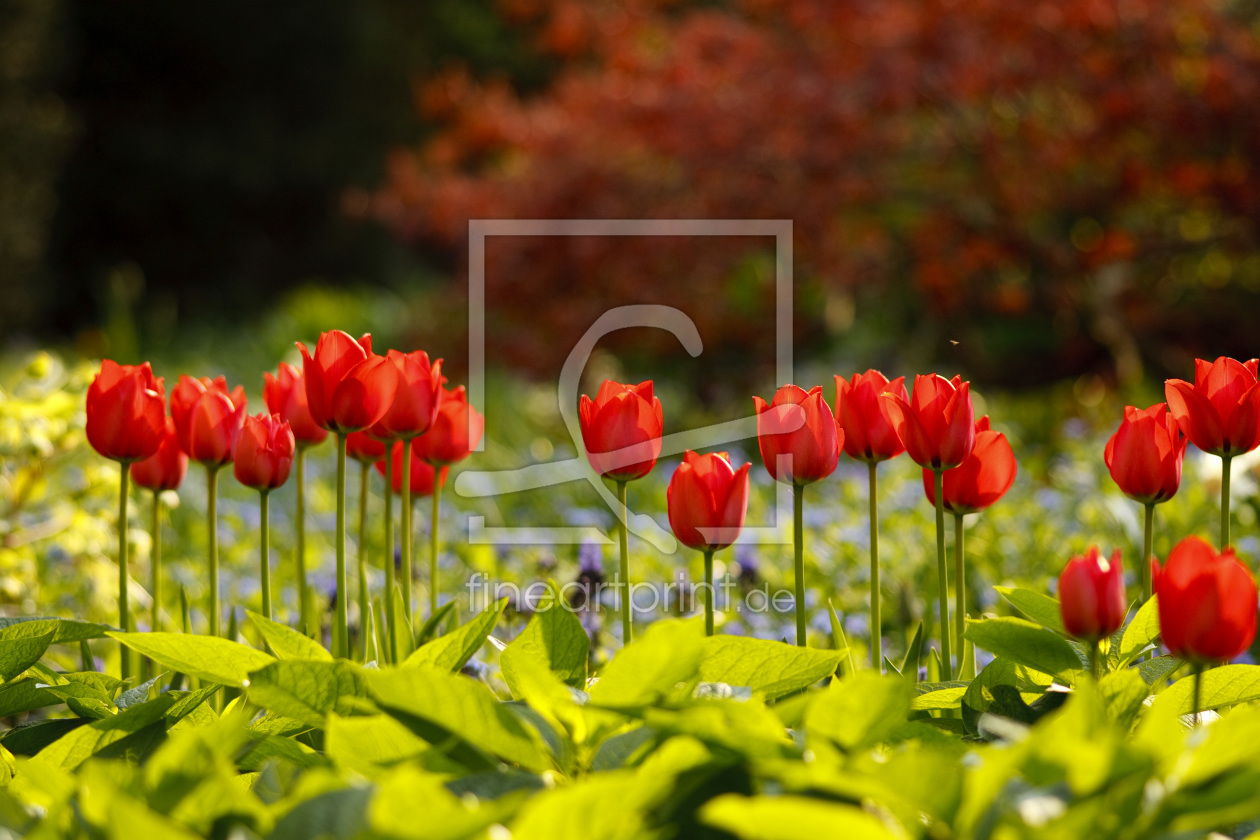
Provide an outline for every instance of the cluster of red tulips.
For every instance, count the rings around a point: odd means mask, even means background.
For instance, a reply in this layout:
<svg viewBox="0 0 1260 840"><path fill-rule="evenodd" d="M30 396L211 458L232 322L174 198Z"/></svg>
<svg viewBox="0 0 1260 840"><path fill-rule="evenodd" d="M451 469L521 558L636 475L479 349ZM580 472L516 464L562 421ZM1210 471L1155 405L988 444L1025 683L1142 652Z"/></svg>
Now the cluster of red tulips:
<svg viewBox="0 0 1260 840"><path fill-rule="evenodd" d="M153 629L158 629L161 584L158 492L179 488L191 459L205 467L208 485L209 630L218 636L220 620L216 523L217 475L230 462L238 482L261 493L262 609L269 619L271 612L267 502L269 492L283 485L297 465L297 556L301 625L309 632L315 631L304 562L304 460L306 452L333 434L337 444L337 586L332 648L341 656L349 655L345 545L345 479L347 454L361 462L363 487L372 463L386 476L386 639L395 640L396 623L412 619L411 495L431 494L434 500L430 592L436 607L437 508L448 465L465 458L480 440L484 420L467 402L464 388L447 389L440 365L423 352L374 354L369 335L356 340L342 331L321 334L313 354L302 343L303 371L281 362L278 375L265 374L264 397L268 412L248 416L243 387L229 391L223 376L213 380L182 376L171 394L168 417L162 378L155 377L148 363L132 367L105 360L87 395L87 438L99 454L122 463L120 492L119 603L121 628L129 628L127 546L125 528L129 478L154 493ZM394 597L392 491L402 493L402 552L404 564L401 598ZM364 622L369 611L365 554L359 550L359 603ZM404 617L395 616L395 601L403 604ZM360 547L365 514L360 510Z"/></svg>

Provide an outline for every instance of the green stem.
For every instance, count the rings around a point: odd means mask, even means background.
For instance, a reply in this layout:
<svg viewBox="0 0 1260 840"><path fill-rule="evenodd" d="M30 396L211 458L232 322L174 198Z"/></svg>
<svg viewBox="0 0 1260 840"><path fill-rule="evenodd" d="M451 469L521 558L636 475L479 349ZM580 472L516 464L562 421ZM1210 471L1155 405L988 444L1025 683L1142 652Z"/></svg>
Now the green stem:
<svg viewBox="0 0 1260 840"><path fill-rule="evenodd" d="M125 632L130 630L130 619L128 584L129 573L128 568L127 512L129 489L129 466L125 463L120 463L121 480L120 485L118 523L119 546L118 550L119 590L118 598L120 629ZM130 648L120 645L120 671L123 681L131 677L131 661Z"/></svg>
<svg viewBox="0 0 1260 840"><path fill-rule="evenodd" d="M1150 561L1153 550L1153 537L1154 503L1146 503L1145 507L1144 526L1144 540L1143 553L1140 560L1140 575L1142 587L1142 602L1144 603L1150 599L1152 594L1152 577Z"/></svg>
<svg viewBox="0 0 1260 840"><path fill-rule="evenodd" d="M333 634L333 646L336 657L348 659L347 594L347 583L345 549L345 518L346 438L345 434L337 433L336 522L336 592Z"/></svg>
<svg viewBox="0 0 1260 840"><path fill-rule="evenodd" d="M411 472L412 442L410 438L402 442L403 447L402 470L402 498L401 505L402 515L401 538L404 614L408 623L414 628L413 611L413 592L412 521L411 490Z"/></svg>
<svg viewBox="0 0 1260 840"><path fill-rule="evenodd" d="M394 591L396 587L393 531L392 474L392 443L387 449L385 460L385 550L384 560L386 584L385 588L386 638L388 642L388 658L390 663L397 662L397 654L395 634L396 616Z"/></svg>
<svg viewBox="0 0 1260 840"><path fill-rule="evenodd" d="M156 489L153 493L152 510L152 529L151 582L152 612L150 631L157 632L161 630L160 610L162 601L162 551L160 505L160 491Z"/></svg>
<svg viewBox="0 0 1260 840"><path fill-rule="evenodd" d="M1221 543L1220 547L1222 551L1230 546L1230 486L1232 454L1222 455L1221 509Z"/></svg>
<svg viewBox="0 0 1260 840"><path fill-rule="evenodd" d="M261 553L260 562L262 609L262 615L268 619L272 619L272 601L269 560L269 490L260 490L260 509Z"/></svg>
<svg viewBox="0 0 1260 840"><path fill-rule="evenodd" d="M705 631L707 636L714 636L714 597L713 574L713 549L706 549L704 553L704 586L703 591L705 615Z"/></svg>
<svg viewBox="0 0 1260 840"><path fill-rule="evenodd" d="M1193 688L1192 721L1197 725L1199 722L1199 718L1201 707L1201 687L1204 664L1196 662L1194 666L1193 679L1194 677Z"/></svg>
<svg viewBox="0 0 1260 840"><path fill-rule="evenodd" d="M943 469L934 469L934 478L938 566L939 608L940 612L939 621L942 656L942 666L946 672L952 672L952 662L950 622L948 598L948 576L945 545L945 530L943 490Z"/></svg>
<svg viewBox="0 0 1260 840"><path fill-rule="evenodd" d="M868 462L868 480L870 543L870 614L871 656L872 668L882 671L882 636L881 603L877 500L877 462Z"/></svg>
<svg viewBox="0 0 1260 840"><path fill-rule="evenodd" d="M1089 661L1091 673L1095 681L1100 680L1103 676L1101 667L1102 661L1100 643L1099 639L1092 642L1089 651Z"/></svg>
<svg viewBox="0 0 1260 840"><path fill-rule="evenodd" d="M295 463L296 479L296 550L299 609L299 627L309 636L318 637L317 628L312 628L309 608L309 595L306 565L305 538L305 469L306 447L298 446L296 453Z"/></svg>
<svg viewBox="0 0 1260 840"><path fill-rule="evenodd" d="M219 573L217 528L217 479L219 466L207 466L207 516L208 538L209 586L209 603L208 612L210 635L216 637L220 636Z"/></svg>
<svg viewBox="0 0 1260 840"><path fill-rule="evenodd" d="M957 672L959 679L964 679L968 673L963 659L965 654L966 604L964 536L963 514L954 513L955 546L955 584L956 590L955 613L955 649L959 658Z"/></svg>
<svg viewBox="0 0 1260 840"><path fill-rule="evenodd" d="M368 589L366 535L367 505L370 464L364 460L361 464L359 499L358 548L358 591L360 646L360 660L366 663L368 651L368 636L367 627L369 608L369 594Z"/></svg>
<svg viewBox="0 0 1260 840"><path fill-rule="evenodd" d="M805 600L803 547L803 485L793 484L794 513L794 551L795 601L797 646L805 648L807 640L807 630Z"/></svg>
<svg viewBox="0 0 1260 840"><path fill-rule="evenodd" d="M632 612L631 591L629 575L628 548L628 511L626 481L617 481L617 498L620 506L621 520L619 531L620 567L621 584L625 587L625 597L622 610L623 646L632 642Z"/></svg>
<svg viewBox="0 0 1260 840"><path fill-rule="evenodd" d="M430 615L436 615L438 607L439 577L438 567L440 504L441 487L438 479L440 471L435 469L432 497L432 504L430 530Z"/></svg>

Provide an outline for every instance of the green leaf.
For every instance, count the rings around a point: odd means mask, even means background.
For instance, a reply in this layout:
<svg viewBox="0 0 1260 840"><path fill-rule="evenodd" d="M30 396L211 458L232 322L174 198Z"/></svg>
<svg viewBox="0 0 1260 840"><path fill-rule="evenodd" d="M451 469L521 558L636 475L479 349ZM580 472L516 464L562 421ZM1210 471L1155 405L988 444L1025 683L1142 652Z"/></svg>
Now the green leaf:
<svg viewBox="0 0 1260 840"><path fill-rule="evenodd" d="M585 687L588 660L590 653L590 639L578 616L563 603L551 588L552 598L549 608L537 611L520 635L509 644L508 651L515 651L514 656L528 655L542 662L566 684L581 689Z"/></svg>
<svg viewBox="0 0 1260 840"><path fill-rule="evenodd" d="M1153 595L1137 612L1124 630L1120 646L1119 656L1121 664L1129 662L1142 653L1159 638L1160 632L1157 597Z"/></svg>
<svg viewBox="0 0 1260 840"><path fill-rule="evenodd" d="M0 734L0 743L13 754L29 756L36 754L71 731L90 723L91 719L83 718L57 719L22 724Z"/></svg>
<svg viewBox="0 0 1260 840"><path fill-rule="evenodd" d="M1213 668L1203 672L1199 711L1211 710L1224 706L1234 705L1260 698L1260 665L1235 664ZM1179 715L1192 714L1194 678L1192 674L1179 680L1156 697L1155 704L1169 708Z"/></svg>
<svg viewBox="0 0 1260 840"><path fill-rule="evenodd" d="M987 650L994 654L1054 676L1063 676L1086 667L1067 640L1053 631L1027 621L1011 616L976 621L968 620L965 636L977 646Z"/></svg>
<svg viewBox="0 0 1260 840"><path fill-rule="evenodd" d="M245 684L250 672L261 669L276 661L273 656L227 639L206 636L163 632L131 633L109 632L109 636L142 654L182 673L221 685L240 686Z"/></svg>
<svg viewBox="0 0 1260 840"><path fill-rule="evenodd" d="M725 794L714 798L700 808L698 818L701 823L719 829L743 840L816 840L823 837L842 837L846 840L894 840L901 835L894 833L877 817L858 806L793 795L747 797L736 794Z"/></svg>
<svg viewBox="0 0 1260 840"><path fill-rule="evenodd" d="M325 753L337 764L357 771L366 776L376 768L391 765L413 757L429 749L429 745L398 720L386 714L344 718L334 713L327 716L324 743Z"/></svg>
<svg viewBox="0 0 1260 840"><path fill-rule="evenodd" d="M1005 685L1017 687L1026 702L1036 700L1053 681L1051 676L999 656L988 664L970 684L962 699L962 718L967 731L974 734L978 731L978 722L981 715L989 709L996 699L994 688Z"/></svg>
<svg viewBox="0 0 1260 840"><path fill-rule="evenodd" d="M7 628L28 622L55 623L55 629L52 643L57 644L75 643L105 637L108 632L115 629L107 625L73 619L44 616L46 617L0 617L0 638L6 638L2 631Z"/></svg>
<svg viewBox="0 0 1260 840"><path fill-rule="evenodd" d="M921 659L924 630L923 622L920 621L908 646L900 668L898 672L909 681L917 683L919 679L919 670Z"/></svg>
<svg viewBox="0 0 1260 840"><path fill-rule="evenodd" d="M114 716L116 711L110 695L90 685L78 682L68 682L60 685L50 686L45 690L51 695L61 699L77 716L98 719Z"/></svg>
<svg viewBox="0 0 1260 840"><path fill-rule="evenodd" d="M427 666L418 666L413 668L378 671L364 670L369 693L381 708L397 718L427 742L440 746L462 741L478 750L537 772L551 769L551 764L535 735L482 684L466 677Z"/></svg>
<svg viewBox="0 0 1260 840"><path fill-rule="evenodd" d="M405 660L415 648L415 640L412 627L407 618L406 607L400 586L397 583L393 594L395 615L394 626L388 629L394 636L398 662ZM439 609L439 614L444 615L442 609L450 610L454 605L453 601Z"/></svg>
<svg viewBox="0 0 1260 840"><path fill-rule="evenodd" d="M968 687L964 686L947 688L920 694L912 699L910 707L913 711L958 708Z"/></svg>
<svg viewBox="0 0 1260 840"><path fill-rule="evenodd" d="M247 694L250 702L276 713L316 727L323 727L326 715L334 711L344 714L351 713L349 698L366 696L366 688L362 677L363 669L345 661L284 660L275 662L259 670L250 673Z"/></svg>
<svg viewBox="0 0 1260 840"><path fill-rule="evenodd" d="M1010 603L1036 623L1059 634L1067 635L1062 620L1061 609L1059 601L1040 592L1018 588L998 586L993 588Z"/></svg>
<svg viewBox="0 0 1260 840"><path fill-rule="evenodd" d="M792 646L779 642L742 636L722 636L705 637L699 672L702 681L726 683L733 686L747 686L753 691L762 693L770 700L804 689L834 674L845 652Z"/></svg>
<svg viewBox="0 0 1260 840"><path fill-rule="evenodd" d="M148 700L149 691L165 673L162 673L135 687L121 693L115 701L116 707L120 710L125 710Z"/></svg>
<svg viewBox="0 0 1260 840"><path fill-rule="evenodd" d="M0 631L0 678L6 682L15 678L39 661L55 637L58 623L56 619L12 623Z"/></svg>
<svg viewBox="0 0 1260 840"><path fill-rule="evenodd" d="M843 630L843 626L829 598L828 603L830 624L834 648L845 653L841 661L839 673L841 677L846 677L856 672L855 667L847 640Z"/></svg>
<svg viewBox="0 0 1260 840"><path fill-rule="evenodd" d="M369 818L373 835L406 840L461 840L465 838L497 836L485 830L496 823L505 824L517 809L520 801L528 795L526 791L490 797L485 790L456 794L449 789L442 776L424 771L412 765L402 765L390 772L379 783L369 807ZM492 773L486 776L504 780L531 779L538 785L537 778L523 774ZM423 803L423 818L417 819L416 803ZM322 828L315 825L310 837L320 834ZM521 837L514 824L511 837Z"/></svg>
<svg viewBox="0 0 1260 840"><path fill-rule="evenodd" d="M367 811L375 789L368 787L347 787L320 793L302 800L277 821L275 827L268 837L274 840L297 840L301 838L328 838L332 840L349 840L363 836L367 827ZM413 818L418 815L412 810Z"/></svg>
<svg viewBox="0 0 1260 840"><path fill-rule="evenodd" d="M1105 675L1099 683L1099 691L1107 707L1108 713L1126 731L1135 720L1149 694L1149 687L1136 669L1124 669Z"/></svg>
<svg viewBox="0 0 1260 840"><path fill-rule="evenodd" d="M333 656L316 641L293 629L251 611L246 610L248 618L263 638L277 659L282 660L311 660L332 662Z"/></svg>
<svg viewBox="0 0 1260 840"><path fill-rule="evenodd" d="M613 708L636 708L654 704L682 683L695 678L704 650L703 625L696 619L684 620L670 619L655 622L637 639L619 651L600 674L599 679L590 686L591 703Z"/></svg>
<svg viewBox="0 0 1260 840"><path fill-rule="evenodd" d="M42 750L33 760L66 770L72 770L88 758L111 747L118 747L111 753L137 756L137 751L121 748L135 746L140 754L145 754L160 741L165 731L165 715L176 700L169 695L163 695L158 698L70 732ZM132 744L123 745L126 739L134 739Z"/></svg>
<svg viewBox="0 0 1260 840"><path fill-rule="evenodd" d="M459 671L482 646L499 621L507 602L506 598L497 601L456 630L424 644L407 657L400 667L411 667L426 665L451 671Z"/></svg>
<svg viewBox="0 0 1260 840"><path fill-rule="evenodd" d="M1137 669L1146 683L1152 686L1164 680L1185 664L1184 660L1168 655L1163 655L1140 663Z"/></svg>
<svg viewBox="0 0 1260 840"><path fill-rule="evenodd" d="M457 604L453 600L441 605L426 619L414 636L414 646L424 645L438 636L439 629L442 624L453 612Z"/></svg>
<svg viewBox="0 0 1260 840"><path fill-rule="evenodd" d="M904 679L891 675L882 675L872 671L862 671L832 684L825 690L818 693L804 716L807 736L822 736L832 741L847 752L874 746L907 721L913 689Z"/></svg>

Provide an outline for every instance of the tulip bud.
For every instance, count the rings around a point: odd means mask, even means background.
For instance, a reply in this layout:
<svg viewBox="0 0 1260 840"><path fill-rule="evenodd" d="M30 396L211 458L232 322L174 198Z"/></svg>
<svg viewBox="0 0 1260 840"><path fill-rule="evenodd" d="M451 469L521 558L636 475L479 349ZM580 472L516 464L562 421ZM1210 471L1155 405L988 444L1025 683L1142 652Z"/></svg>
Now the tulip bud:
<svg viewBox="0 0 1260 840"><path fill-rule="evenodd" d="M976 421L975 446L962 464L943 473L943 508L950 513L964 515L984 510L1002 497L1012 487L1017 471L1017 465L1011 446L1003 434L990 429L988 415ZM935 506L934 471L924 468L922 477L928 501Z"/></svg>
<svg viewBox="0 0 1260 840"><path fill-rule="evenodd" d="M371 353L371 335L365 335L357 342L344 332L336 330L321 334L313 356L303 343L298 345L303 357L303 376L306 386L308 407L314 420L320 427L339 434L346 434L371 427L382 419L392 404L398 385L397 367L385 358Z"/></svg>
<svg viewBox="0 0 1260 840"><path fill-rule="evenodd" d="M713 551L735 543L744 522L749 494L749 464L745 463L737 470L732 467L727 452L700 455L688 450L681 465L675 470L667 490L667 507L670 524L678 540L689 547L703 551Z"/></svg>
<svg viewBox="0 0 1260 840"><path fill-rule="evenodd" d="M1187 441L1166 405L1161 403L1144 410L1127 405L1124 418L1115 434L1109 439L1104 452L1104 459L1114 481L1125 495L1144 504L1157 504L1171 499L1178 492Z"/></svg>
<svg viewBox="0 0 1260 840"><path fill-rule="evenodd" d="M173 418L167 417L164 433L157 452L145 460L130 464L131 480L138 486L155 491L172 490L178 489L185 477L189 458L179 447L178 437Z"/></svg>
<svg viewBox="0 0 1260 840"><path fill-rule="evenodd" d="M640 478L650 472L660 454L663 429L663 413L660 401L653 395L653 382L648 380L633 386L605 380L594 400L583 394L579 407L579 420L584 444L591 464L597 473L616 481L626 481Z"/></svg>
<svg viewBox="0 0 1260 840"><path fill-rule="evenodd" d="M1126 606L1120 551L1114 551L1110 560L1102 558L1097 546L1091 546L1086 555L1072 557L1059 577L1060 610L1064 626L1069 635L1086 642L1096 642L1108 637L1122 625L1126 612Z"/></svg>
<svg viewBox="0 0 1260 840"><path fill-rule="evenodd" d="M893 458L904 452L905 448L892 424L880 407L880 395L886 393L898 395L903 401L908 399L903 376L890 381L879 371L869 370L863 374L853 374L851 381L835 375L836 393L835 417L842 436L844 452L852 459L875 463Z"/></svg>
<svg viewBox="0 0 1260 840"><path fill-rule="evenodd" d="M234 450L234 472L238 481L245 486L264 491L276 489L286 483L292 465L295 448L295 438L287 421L282 420L278 414L261 414L246 418Z"/></svg>
<svg viewBox="0 0 1260 840"><path fill-rule="evenodd" d="M386 358L396 371L398 384L391 405L377 423L383 437L394 439L408 439L426 433L432 425L437 411L445 378L441 374L442 359L431 363L427 354L423 350L406 354L390 349Z"/></svg>
<svg viewBox="0 0 1260 840"><path fill-rule="evenodd" d="M171 415L174 420L181 448L191 459L210 467L222 466L232 460L232 451L246 415L246 400L243 388L239 385L229 394L225 379L221 376L213 380L207 378L197 379L186 375L181 377L171 396Z"/></svg>
<svg viewBox="0 0 1260 840"><path fill-rule="evenodd" d="M822 386L816 386L807 392L796 385L785 385L778 390L769 404L757 396L753 397L757 417L758 443L763 462L768 472L776 481L798 485L809 484L830 476L838 464L839 450L845 435L837 427L834 415L822 396Z"/></svg>
<svg viewBox="0 0 1260 840"><path fill-rule="evenodd" d="M93 448L104 457L125 463L143 460L153 455L160 446L165 428L165 397L162 379L154 376L148 362L135 366L124 366L106 359L88 389L86 397L86 436Z"/></svg>
<svg viewBox="0 0 1260 840"><path fill-rule="evenodd" d="M428 432L413 443L415 456L432 465L449 465L467 457L480 440L484 429L484 417L468 404L464 385L452 390L443 390L436 417Z"/></svg>
<svg viewBox="0 0 1260 840"><path fill-rule="evenodd" d="M1176 379L1166 380L1165 395L1171 413L1186 436L1202 451L1220 456L1235 455L1250 451L1260 444L1260 383L1257 378L1260 360L1252 359L1244 364L1227 357L1221 357L1210 363L1201 359L1195 359L1195 384Z"/></svg>
<svg viewBox="0 0 1260 840"><path fill-rule="evenodd" d="M916 376L913 393L909 402L900 395L886 392L881 397L881 407L889 421L893 425L912 460L924 469L949 470L961 465L974 447L975 435L974 416L968 383L955 376L952 380L933 374Z"/></svg>
<svg viewBox="0 0 1260 840"><path fill-rule="evenodd" d="M349 433L346 437L347 457L362 462L367 462L371 463L383 458L386 452L386 444L370 434L367 430Z"/></svg>
<svg viewBox="0 0 1260 840"><path fill-rule="evenodd" d="M290 365L281 361L277 376L264 372L264 401L270 413L277 414L289 423L298 447L312 446L320 443L327 438L328 432L316 423L309 410L303 373Z"/></svg>
<svg viewBox="0 0 1260 840"><path fill-rule="evenodd" d="M1154 562L1154 587L1158 600L1161 635L1164 644L1174 656L1198 662L1217 662L1231 660L1248 649L1256 635L1258 598L1256 584L1251 574L1228 548L1219 554L1204 540L1192 536L1184 539L1175 546L1163 568Z"/></svg>

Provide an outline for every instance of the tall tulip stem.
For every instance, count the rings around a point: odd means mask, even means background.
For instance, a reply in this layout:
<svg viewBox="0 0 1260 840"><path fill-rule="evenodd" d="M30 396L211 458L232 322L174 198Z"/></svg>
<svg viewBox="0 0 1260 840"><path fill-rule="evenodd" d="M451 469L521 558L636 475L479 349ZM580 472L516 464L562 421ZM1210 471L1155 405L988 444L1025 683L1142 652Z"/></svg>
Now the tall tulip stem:
<svg viewBox="0 0 1260 840"><path fill-rule="evenodd" d="M404 616L409 624L414 627L413 616L413 569L411 483L412 440L409 438L402 441L402 490L401 509L402 513L401 538Z"/></svg>
<svg viewBox="0 0 1260 840"><path fill-rule="evenodd" d="M1222 551L1230 546L1230 486L1232 454L1224 454L1222 458L1221 501L1221 540L1220 547Z"/></svg>
<svg viewBox="0 0 1260 840"><path fill-rule="evenodd" d="M705 615L705 632L708 637L714 635L714 595L713 572L713 549L704 550L704 583L703 592Z"/></svg>
<svg viewBox="0 0 1260 840"><path fill-rule="evenodd" d="M392 512L393 508L392 493L392 458L388 450L384 459L385 479L385 550L384 560L386 585L385 605L388 646L388 658L390 662L397 662L396 642L394 629L396 625L395 597L394 592L396 586Z"/></svg>
<svg viewBox="0 0 1260 840"><path fill-rule="evenodd" d="M367 627L369 608L369 599L367 573L366 526L367 514L367 502L369 486L369 462L363 461L361 465L359 496L359 513L357 555L358 567L358 596L360 636L360 660L366 662L368 653L368 636Z"/></svg>
<svg viewBox="0 0 1260 840"><path fill-rule="evenodd" d="M1095 681L1100 680L1103 676L1101 664L1102 664L1100 641L1096 640L1091 643L1089 650L1089 661L1091 673Z"/></svg>
<svg viewBox="0 0 1260 840"><path fill-rule="evenodd" d="M1140 575L1142 587L1142 599L1143 603L1150 600L1152 593L1152 578L1150 562L1153 549L1153 541L1154 503L1145 503L1144 508L1144 541L1143 552L1140 562Z"/></svg>
<svg viewBox="0 0 1260 840"><path fill-rule="evenodd" d="M120 621L120 629L125 632L130 630L129 617L128 568L127 511L129 488L129 468L127 463L119 463L121 471L118 522L119 546L118 550L119 588L118 602ZM131 658L130 649L125 646L120 646L120 672L123 680L129 679L131 672Z"/></svg>
<svg viewBox="0 0 1260 840"><path fill-rule="evenodd" d="M336 589L333 638L334 653L337 657L348 658L347 583L345 548L345 497L347 445L345 434L337 433L336 522Z"/></svg>
<svg viewBox="0 0 1260 840"><path fill-rule="evenodd" d="M1194 665L1193 681L1192 721L1196 725L1200 722L1201 704L1201 688L1204 665L1197 661Z"/></svg>
<svg viewBox="0 0 1260 840"><path fill-rule="evenodd" d="M318 635L312 626L308 606L310 600L309 596L306 566L305 541L305 460L307 447L298 445L295 455L296 502L296 549L298 596L299 602L299 626L304 633L313 637Z"/></svg>
<svg viewBox="0 0 1260 840"><path fill-rule="evenodd" d="M272 619L272 599L269 560L269 490L260 490L260 541L261 545L260 570L260 575L262 606L262 615L268 619Z"/></svg>
<svg viewBox="0 0 1260 840"><path fill-rule="evenodd" d="M870 612L871 658L872 668L882 671L882 634L878 523L877 508L877 462L871 461L868 465L870 548Z"/></svg>
<svg viewBox="0 0 1260 840"><path fill-rule="evenodd" d="M622 605L623 646L632 642L632 604L629 574L628 547L628 511L626 481L617 481L617 498L619 503L621 520L619 530L620 568L621 585L625 587L625 598Z"/></svg>
<svg viewBox="0 0 1260 840"><path fill-rule="evenodd" d="M803 546L803 497L804 485L793 484L794 504L794 553L795 599L797 646L805 648L807 640L807 628L805 602Z"/></svg>
<svg viewBox="0 0 1260 840"><path fill-rule="evenodd" d="M438 566L439 542L440 500L441 489L439 472L435 469L432 497L432 504L430 532L430 615L435 615L438 608L439 578Z"/></svg>
<svg viewBox="0 0 1260 840"><path fill-rule="evenodd" d="M955 647L959 660L957 671L958 679L966 679L969 675L967 665L963 660L965 652L966 605L964 536L964 514L954 513L955 550Z"/></svg>
<svg viewBox="0 0 1260 840"><path fill-rule="evenodd" d="M939 607L940 613L939 620L942 657L942 665L947 672L952 670L951 639L948 594L948 575L945 544L945 529L943 487L943 469L934 469L934 481L936 512L936 532L937 536Z"/></svg>
<svg viewBox="0 0 1260 840"><path fill-rule="evenodd" d="M150 630L156 632L161 630L160 612L162 600L162 556L161 523L160 513L161 507L160 499L161 491L154 489L152 503L152 516L151 587L151 596L152 600Z"/></svg>
<svg viewBox="0 0 1260 840"><path fill-rule="evenodd" d="M207 466L207 524L208 532L209 600L208 614L210 635L216 637L220 635L219 572L217 528L217 488L218 466Z"/></svg>

